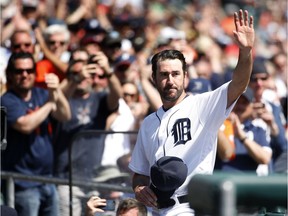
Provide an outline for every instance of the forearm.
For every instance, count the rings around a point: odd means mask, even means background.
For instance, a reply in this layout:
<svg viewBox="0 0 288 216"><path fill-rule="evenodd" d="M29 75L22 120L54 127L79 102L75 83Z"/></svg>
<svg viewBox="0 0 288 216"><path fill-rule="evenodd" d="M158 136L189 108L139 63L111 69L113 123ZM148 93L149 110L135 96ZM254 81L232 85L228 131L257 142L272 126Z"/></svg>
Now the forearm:
<svg viewBox="0 0 288 216"><path fill-rule="evenodd" d="M41 123L45 120L53 109L55 109L55 103L49 101L46 103L41 107L37 110L24 116L20 117L17 121L13 126L15 129L23 133L28 134L29 134L38 127L39 127Z"/></svg>
<svg viewBox="0 0 288 216"><path fill-rule="evenodd" d="M57 91L58 95L58 99L56 103L56 110L52 112L53 117L57 119L57 120L62 122L63 121L68 121L71 117L71 112L69 103L66 98L62 91L59 88Z"/></svg>
<svg viewBox="0 0 288 216"><path fill-rule="evenodd" d="M82 19L81 18L85 17L85 16L88 11L86 7L82 5L80 5L77 10L74 11L76 12L74 12L66 18L66 23L69 24L73 24L78 22Z"/></svg>
<svg viewBox="0 0 288 216"><path fill-rule="evenodd" d="M13 22L11 22L5 26L3 26L5 25L1 23L1 27L2 31L1 36L1 44L11 37L13 33L15 30L15 26Z"/></svg>
<svg viewBox="0 0 288 216"><path fill-rule="evenodd" d="M148 101L149 101L150 107L155 111L159 109L162 105L162 102L160 96L158 92L150 82L149 80L145 79L141 79L141 84L144 92L146 96Z"/></svg>
<svg viewBox="0 0 288 216"><path fill-rule="evenodd" d="M140 186L149 186L150 182L150 178L147 176L142 175L135 173L133 176L132 183L132 187L135 192L135 189Z"/></svg>
<svg viewBox="0 0 288 216"><path fill-rule="evenodd" d="M267 164L270 162L271 158L271 153L268 152L264 150L264 148L254 141L249 139L250 138L246 138L245 140L244 138L243 144L247 150L249 155L259 164Z"/></svg>
<svg viewBox="0 0 288 216"><path fill-rule="evenodd" d="M230 142L226 136L223 131L219 131L218 134L217 151L219 157L223 160L229 160L233 155L235 147L233 143Z"/></svg>
<svg viewBox="0 0 288 216"><path fill-rule="evenodd" d="M72 97L72 96L74 93L76 89L77 85L77 83L71 80L68 80L67 78L63 80L60 85L60 89L61 89L65 97L68 98Z"/></svg>
<svg viewBox="0 0 288 216"><path fill-rule="evenodd" d="M111 77L107 77L108 81L109 88L108 101L108 106L110 109L111 110L117 109L117 108L119 104L119 99L123 97L123 93L120 81L118 79L114 73L113 73L109 75Z"/></svg>
<svg viewBox="0 0 288 216"><path fill-rule="evenodd" d="M64 20L66 15L68 14L64 13L63 12L63 11L67 11L66 6L67 8L66 4L67 6L67 1L65 0L61 0L57 2L56 7L56 18L60 20Z"/></svg>
<svg viewBox="0 0 288 216"><path fill-rule="evenodd" d="M272 137L273 135L274 137L278 136L279 132L279 130L278 125L274 122L273 122L269 125L271 132L270 132Z"/></svg>
<svg viewBox="0 0 288 216"><path fill-rule="evenodd" d="M253 62L252 53L252 49L246 49L240 50L239 55L239 57L237 65L234 71L231 83L229 85L228 102L227 107L228 107L245 91L247 87L249 82L252 69Z"/></svg>
<svg viewBox="0 0 288 216"><path fill-rule="evenodd" d="M240 50L238 62L234 71L232 79L233 84L236 84L242 90L241 93L247 86L250 80L251 71L252 71L253 62L252 49L247 49L249 48Z"/></svg>

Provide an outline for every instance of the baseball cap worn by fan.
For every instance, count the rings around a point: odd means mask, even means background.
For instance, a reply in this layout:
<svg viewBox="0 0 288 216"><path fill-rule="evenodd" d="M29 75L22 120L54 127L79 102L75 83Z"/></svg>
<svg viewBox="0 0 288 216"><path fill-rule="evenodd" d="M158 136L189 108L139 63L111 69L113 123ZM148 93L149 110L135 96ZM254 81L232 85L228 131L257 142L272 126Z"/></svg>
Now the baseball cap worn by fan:
<svg viewBox="0 0 288 216"><path fill-rule="evenodd" d="M120 69L120 72L124 72L125 69L126 70L136 59L136 57L132 55L131 55L128 53L123 53L122 55L115 60L115 68L118 72L118 69ZM121 70L122 68L123 70Z"/></svg>
<svg viewBox="0 0 288 216"><path fill-rule="evenodd" d="M84 28L86 32L87 33L91 34L106 33L106 30L101 26L99 21L97 19L93 18L91 19L86 20L85 25L84 23Z"/></svg>
<svg viewBox="0 0 288 216"><path fill-rule="evenodd" d="M166 44L169 43L170 40L179 40L186 39L186 35L184 31L181 31L171 27L167 26L167 27L162 28L159 35L158 40L158 45Z"/></svg>
<svg viewBox="0 0 288 216"><path fill-rule="evenodd" d="M253 63L252 71L251 76L252 76L256 74L267 74L268 76L268 70L267 72L266 66L264 61L265 61L264 59L256 58Z"/></svg>
<svg viewBox="0 0 288 216"><path fill-rule="evenodd" d="M112 32L108 32L103 40L103 43L104 47L113 47L118 46L116 47L121 47L122 38L121 37L120 33L116 31L110 31Z"/></svg>
<svg viewBox="0 0 288 216"><path fill-rule="evenodd" d="M151 182L150 187L156 195L157 199L158 207L161 208L168 206L171 206L175 204L174 200L169 198L174 194L176 189L180 187L185 181L187 176L188 170L187 165L183 161L183 160L177 157L169 156L164 156L157 161L151 168L150 170Z"/></svg>
<svg viewBox="0 0 288 216"><path fill-rule="evenodd" d="M101 37L97 36L99 35L92 34L94 35L88 34L84 36L80 41L80 45L85 46L89 44L98 44L100 47L100 45L102 41Z"/></svg>
<svg viewBox="0 0 288 216"><path fill-rule="evenodd" d="M202 93L211 91L211 84L209 80L202 78L194 78L196 79L191 79L189 82L187 89L187 91L192 92L194 94L200 94Z"/></svg>

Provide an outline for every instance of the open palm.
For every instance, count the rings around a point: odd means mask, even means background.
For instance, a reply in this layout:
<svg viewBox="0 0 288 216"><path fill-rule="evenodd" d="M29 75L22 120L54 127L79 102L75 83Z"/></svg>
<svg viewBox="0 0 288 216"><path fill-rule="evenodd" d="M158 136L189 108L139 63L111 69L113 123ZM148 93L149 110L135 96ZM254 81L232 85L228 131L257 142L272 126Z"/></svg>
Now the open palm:
<svg viewBox="0 0 288 216"><path fill-rule="evenodd" d="M238 14L236 11L234 14L234 21L236 30L234 31L233 32L235 40L240 49L243 48L249 48L249 49L253 47L255 35L254 31L253 22L253 18L251 15L248 19L248 11L245 10L244 12L241 10L239 10Z"/></svg>

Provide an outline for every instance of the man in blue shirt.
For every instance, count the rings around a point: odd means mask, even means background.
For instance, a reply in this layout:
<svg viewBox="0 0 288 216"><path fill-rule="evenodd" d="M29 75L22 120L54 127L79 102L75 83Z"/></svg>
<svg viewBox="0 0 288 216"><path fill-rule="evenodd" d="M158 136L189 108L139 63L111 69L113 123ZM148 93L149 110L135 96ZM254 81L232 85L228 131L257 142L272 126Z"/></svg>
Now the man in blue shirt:
<svg viewBox="0 0 288 216"><path fill-rule="evenodd" d="M6 71L8 91L1 97L1 105L5 107L7 111L7 148L3 151L1 156L2 170L6 171L17 172L28 175L32 175L51 176L53 168L53 152L51 138L52 140L52 129L51 125L52 121L64 121L69 120L71 115L68 102L59 87L59 78L54 74L50 74L45 77L45 80L48 90L34 87L35 77L35 62L32 54L20 52L21 53L13 53L9 59ZM36 215L54 216L58 214L58 197L56 191L55 185L36 182L17 180L15 183L15 207L19 216L38 216Z"/></svg>

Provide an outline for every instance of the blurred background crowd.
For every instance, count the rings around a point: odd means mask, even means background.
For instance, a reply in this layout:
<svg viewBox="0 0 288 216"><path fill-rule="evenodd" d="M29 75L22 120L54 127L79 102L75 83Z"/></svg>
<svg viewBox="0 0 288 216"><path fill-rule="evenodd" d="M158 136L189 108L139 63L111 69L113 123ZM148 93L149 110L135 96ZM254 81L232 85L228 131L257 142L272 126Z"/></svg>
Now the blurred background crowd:
<svg viewBox="0 0 288 216"><path fill-rule="evenodd" d="M46 75L52 73L57 75L62 90L70 105L71 119L60 124L53 124L53 142L54 166L52 174L58 177L68 178L68 161L67 150L69 141L74 133L84 130L129 131L137 131L143 119L161 106L160 98L151 79L151 67L150 60L153 54L165 49L178 49L184 54L187 64L188 76L186 82L186 90L194 95L213 90L231 79L238 57L238 48L233 41L233 33L234 27L233 14L240 9L248 10L254 17L254 25L256 37L253 55L255 62L249 85L250 94L243 95L244 99L239 100L232 115L223 125L219 131L219 153L216 165L217 169L229 171L256 171L260 176L276 172L287 172L287 138L288 134L287 119L287 25L288 12L286 0L158 0L0 0L1 13L0 82L1 97L14 86L9 79L9 59L14 53L30 52L35 62L35 81L32 86L47 89ZM136 140L136 135L119 134L115 133L106 136L100 151L91 151L92 146L86 147L91 156L100 155L98 161L94 161L102 169L96 171L98 178L104 167L107 174L115 174L100 180L107 182L109 178L128 177L120 173L131 173L128 169L129 157ZM68 188L61 185L58 189L62 208L62 215L68 214ZM239 148L243 140L244 129L248 137L264 148L257 148L254 152L245 145ZM75 187L75 193L80 197L87 197L88 192ZM29 75L29 71L18 70L18 74ZM246 120L253 120L253 127L247 126ZM254 138L249 136L250 131L254 131ZM252 127L264 130L256 132ZM82 209L75 204L81 214ZM112 198L111 194L102 196ZM76 163L80 161L76 154ZM84 161L84 167L90 161ZM16 171L8 168L3 170Z"/></svg>
<svg viewBox="0 0 288 216"><path fill-rule="evenodd" d="M36 61L47 59L52 62L53 67L62 79L67 69L65 66L74 50L85 47L89 54L101 50L108 56L112 68L123 57L129 64L135 60L144 59L144 66L149 62L149 57L156 52L169 46L180 50L185 53L188 64L193 65L189 70L191 78L196 77L203 77L212 81L212 90L225 81L229 80L229 69L235 67L237 56L237 48L233 43L231 35L234 28L233 13L240 8L248 10L255 18L256 40L254 52L256 57L269 61L269 72L273 78L269 83L269 88L278 91L275 100L281 100L286 97L285 57L287 45L287 2L283 0L278 1L228 0L195 1L182 0L178 1L158 0L145 1L141 0L121 1L116 0L102 1L83 0L79 1L65 0L55 1L33 0L20 0L16 1L1 0L1 55L2 59L0 72L1 84L6 83L4 72L10 53L20 48L18 43L14 44L16 39L12 37L14 31L24 30L29 32L31 39L30 43L20 45L33 52ZM135 63L134 72L129 72L129 79L136 81L139 77L139 63ZM49 39L58 32L62 32L63 36L59 42ZM43 36L44 42L39 42L41 36L33 30L38 29ZM56 61L51 54L57 57L60 62ZM45 46L48 50L42 50Z"/></svg>

